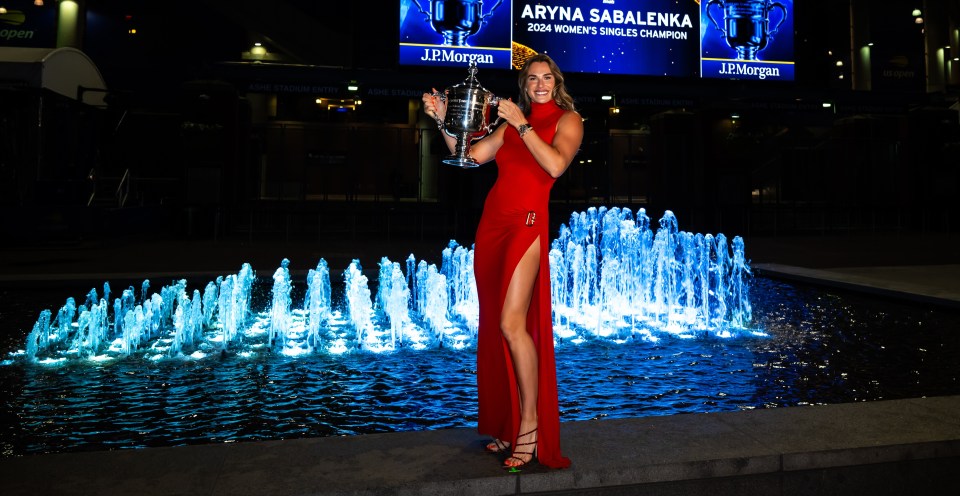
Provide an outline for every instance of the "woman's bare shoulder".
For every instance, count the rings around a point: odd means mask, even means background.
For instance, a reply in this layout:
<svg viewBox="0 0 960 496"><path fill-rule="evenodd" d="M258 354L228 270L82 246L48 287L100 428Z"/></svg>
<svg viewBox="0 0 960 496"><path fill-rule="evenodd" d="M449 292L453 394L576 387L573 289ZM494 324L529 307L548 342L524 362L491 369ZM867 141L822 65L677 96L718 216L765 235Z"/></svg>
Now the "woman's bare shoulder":
<svg viewBox="0 0 960 496"><path fill-rule="evenodd" d="M579 113L575 110L566 110L561 116L558 122L558 125L562 123L569 122L576 125L582 126L583 119Z"/></svg>

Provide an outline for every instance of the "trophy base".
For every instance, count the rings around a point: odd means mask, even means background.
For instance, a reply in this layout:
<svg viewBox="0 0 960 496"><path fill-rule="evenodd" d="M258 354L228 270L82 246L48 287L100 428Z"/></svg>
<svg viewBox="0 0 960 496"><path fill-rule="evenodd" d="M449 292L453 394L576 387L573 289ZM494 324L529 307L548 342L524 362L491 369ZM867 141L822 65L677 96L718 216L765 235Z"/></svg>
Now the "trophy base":
<svg viewBox="0 0 960 496"><path fill-rule="evenodd" d="M470 157L463 157L452 155L445 158L442 162L446 164L455 166L463 168L474 168L479 166L480 164Z"/></svg>
<svg viewBox="0 0 960 496"><path fill-rule="evenodd" d="M757 56L759 49L757 46L737 46L733 47L737 53L736 60L744 60L753 61L757 60Z"/></svg>

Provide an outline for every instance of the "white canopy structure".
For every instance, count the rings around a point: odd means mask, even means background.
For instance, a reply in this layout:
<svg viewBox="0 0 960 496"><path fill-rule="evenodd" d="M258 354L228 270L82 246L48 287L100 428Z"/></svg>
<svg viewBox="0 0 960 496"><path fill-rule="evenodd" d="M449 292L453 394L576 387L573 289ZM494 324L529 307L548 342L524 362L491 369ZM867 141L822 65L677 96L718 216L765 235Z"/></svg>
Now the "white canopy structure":
<svg viewBox="0 0 960 496"><path fill-rule="evenodd" d="M106 84L99 70L91 59L81 51L70 47L52 48L0 47L0 84L6 83L21 84L28 87L45 88L57 93L93 106L104 106ZM81 88L94 91L80 91Z"/></svg>

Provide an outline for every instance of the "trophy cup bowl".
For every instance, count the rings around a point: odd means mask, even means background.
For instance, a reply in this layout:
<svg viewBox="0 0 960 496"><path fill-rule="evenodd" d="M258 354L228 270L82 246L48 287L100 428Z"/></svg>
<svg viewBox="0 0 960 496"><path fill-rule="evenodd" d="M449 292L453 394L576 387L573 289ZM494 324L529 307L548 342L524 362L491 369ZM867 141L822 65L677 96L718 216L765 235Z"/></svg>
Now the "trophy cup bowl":
<svg viewBox="0 0 960 496"><path fill-rule="evenodd" d="M431 25L437 33L442 35L444 39L444 45L465 46L467 38L477 33L481 27L482 16L481 12L482 0L432 0L432 8Z"/></svg>
<svg viewBox="0 0 960 496"><path fill-rule="evenodd" d="M757 60L757 53L765 48L772 37L786 19L787 14L784 6L779 2L767 0L710 0L705 7L707 16L714 26L724 34L725 40L730 47L736 51L738 60ZM714 5L720 6L724 14L723 28L713 16L709 7ZM769 12L776 9L780 9L782 16L773 29L769 29Z"/></svg>
<svg viewBox="0 0 960 496"><path fill-rule="evenodd" d="M480 165L469 154L471 142L487 135L502 121L499 117L490 124L490 110L499 103L499 98L481 86L476 78L477 67L475 62L471 61L468 71L469 75L465 81L450 87L436 95L446 100L447 104L446 115L442 122L438 120L441 130L446 134L456 139L454 153L444 158L443 163L464 168L472 168Z"/></svg>
<svg viewBox="0 0 960 496"><path fill-rule="evenodd" d="M467 46L466 39L477 33L485 21L501 3L496 4L487 15L482 14L482 0L431 0L430 5L430 11L425 11L418 0L413 0L420 12L425 15L434 31L443 36L443 45L454 46Z"/></svg>

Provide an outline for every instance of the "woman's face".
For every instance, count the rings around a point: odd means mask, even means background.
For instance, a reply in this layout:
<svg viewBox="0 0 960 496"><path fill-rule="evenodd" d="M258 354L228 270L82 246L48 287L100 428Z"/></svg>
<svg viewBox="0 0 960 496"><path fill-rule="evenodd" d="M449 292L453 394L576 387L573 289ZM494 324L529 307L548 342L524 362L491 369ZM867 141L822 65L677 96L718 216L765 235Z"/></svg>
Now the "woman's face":
<svg viewBox="0 0 960 496"><path fill-rule="evenodd" d="M553 93L555 86L555 80L549 66L546 62L535 62L530 65L526 78L525 91L532 102L545 103L553 100Z"/></svg>

